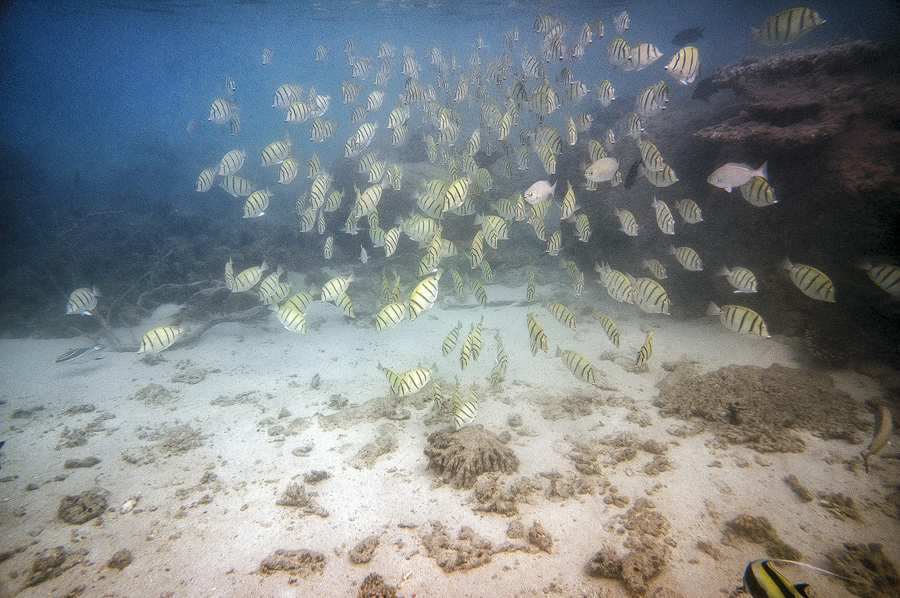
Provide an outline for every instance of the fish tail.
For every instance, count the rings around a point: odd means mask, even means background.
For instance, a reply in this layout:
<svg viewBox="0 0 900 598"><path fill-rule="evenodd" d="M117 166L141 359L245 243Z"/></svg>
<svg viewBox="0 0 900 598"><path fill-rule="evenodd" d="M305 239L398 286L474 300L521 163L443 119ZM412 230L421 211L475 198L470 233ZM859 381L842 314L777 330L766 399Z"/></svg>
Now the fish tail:
<svg viewBox="0 0 900 598"><path fill-rule="evenodd" d="M788 257L785 257L783 261L782 262L782 267L788 270L789 270L793 269L794 265Z"/></svg>
<svg viewBox="0 0 900 598"><path fill-rule="evenodd" d="M762 177L767 180L768 180L768 171L767 173L768 162L766 161L756 172L757 175Z"/></svg>
<svg viewBox="0 0 900 598"><path fill-rule="evenodd" d="M717 276L728 276L732 273L731 272L727 267L723 265L719 270L717 273Z"/></svg>

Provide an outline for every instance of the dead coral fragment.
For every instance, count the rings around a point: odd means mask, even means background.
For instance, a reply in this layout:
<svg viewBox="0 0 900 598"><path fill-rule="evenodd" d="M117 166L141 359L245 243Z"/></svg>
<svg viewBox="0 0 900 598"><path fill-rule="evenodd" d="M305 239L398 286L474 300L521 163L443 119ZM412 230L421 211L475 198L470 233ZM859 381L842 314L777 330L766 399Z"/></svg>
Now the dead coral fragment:
<svg viewBox="0 0 900 598"><path fill-rule="evenodd" d="M880 544L872 543L868 545L845 543L843 549L827 556L836 574L851 580L845 584L848 590L854 594L870 598L900 598L900 575L895 565L884 553L883 548Z"/></svg>
<svg viewBox="0 0 900 598"><path fill-rule="evenodd" d="M361 585L358 594L358 598L395 598L397 589L393 586L386 584L381 576L375 573L370 573Z"/></svg>
<svg viewBox="0 0 900 598"><path fill-rule="evenodd" d="M378 535L371 535L356 545L350 552L348 556L352 563L357 565L367 563L371 561L379 545L380 541Z"/></svg>
<svg viewBox="0 0 900 598"><path fill-rule="evenodd" d="M514 452L505 446L495 434L487 431L480 425L465 427L457 431L446 430L433 433L428 438L428 446L424 451L429 460L428 468L436 471L442 476L441 481L451 483L456 489L473 487L478 476L482 473L498 472L507 474L518 473L519 461Z"/></svg>
<svg viewBox="0 0 900 598"><path fill-rule="evenodd" d="M87 551L82 550L70 553L62 546L43 550L36 556L23 587L31 587L50 579L57 577L67 570L84 561Z"/></svg>
<svg viewBox="0 0 900 598"><path fill-rule="evenodd" d="M440 567L447 573L459 570L473 569L491 562L492 546L489 541L477 535L471 528L464 526L460 529L457 539L454 540L444 526L437 522L432 522L432 531L422 538L423 545L429 557L433 558Z"/></svg>
<svg viewBox="0 0 900 598"><path fill-rule="evenodd" d="M537 549L550 554L552 553L553 541L551 536L545 532L543 528L539 522L535 521L532 527L528 531L528 539L529 543L537 548Z"/></svg>
<svg viewBox="0 0 900 598"><path fill-rule="evenodd" d="M774 558L799 561L803 558L801 553L781 540L777 532L766 517L754 517L746 515L740 515L733 520L726 522L722 543L733 547L740 538L756 544L765 545L767 555Z"/></svg>
<svg viewBox="0 0 900 598"><path fill-rule="evenodd" d="M828 509L831 514L836 518L840 520L852 519L859 522L863 522L863 518L859 512L853 499L840 493L832 493L822 492L818 494L818 505Z"/></svg>
<svg viewBox="0 0 900 598"><path fill-rule="evenodd" d="M785 477L784 481L793 492L804 502L810 502L813 500L813 496L809 490L801 484L799 480L795 475L792 474Z"/></svg>
<svg viewBox="0 0 900 598"><path fill-rule="evenodd" d="M292 483L287 488L283 494L276 503L279 506L299 507L304 514L310 514L317 515L324 518L329 516L329 512L318 504L314 497L315 493L307 494L303 485Z"/></svg>
<svg viewBox="0 0 900 598"><path fill-rule="evenodd" d="M58 510L58 516L65 522L74 525L79 525L101 516L107 510L107 502L103 495L95 491L86 491L78 495L72 495L64 497L61 501Z"/></svg>
<svg viewBox="0 0 900 598"><path fill-rule="evenodd" d="M621 579L632 596L643 596L648 590L648 582L665 567L667 551L665 546L654 545L642 551L633 551L620 558L614 549L608 548L602 549L595 554L589 562L586 568L588 575L612 579Z"/></svg>
<svg viewBox="0 0 900 598"><path fill-rule="evenodd" d="M320 573L324 570L326 558L323 554L305 549L293 550L279 549L263 560L258 572L268 574L278 571L285 571L297 576L305 577L313 573Z"/></svg>

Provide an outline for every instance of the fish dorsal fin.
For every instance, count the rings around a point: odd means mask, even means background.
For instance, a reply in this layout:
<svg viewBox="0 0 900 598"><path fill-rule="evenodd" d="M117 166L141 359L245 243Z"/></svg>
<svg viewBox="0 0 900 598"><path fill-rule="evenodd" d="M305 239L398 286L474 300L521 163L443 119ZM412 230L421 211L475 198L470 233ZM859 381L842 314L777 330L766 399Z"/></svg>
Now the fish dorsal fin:
<svg viewBox="0 0 900 598"><path fill-rule="evenodd" d="M795 584L794 587L800 595L806 598L810 598L808 592L809 584L804 583L800 584Z"/></svg>

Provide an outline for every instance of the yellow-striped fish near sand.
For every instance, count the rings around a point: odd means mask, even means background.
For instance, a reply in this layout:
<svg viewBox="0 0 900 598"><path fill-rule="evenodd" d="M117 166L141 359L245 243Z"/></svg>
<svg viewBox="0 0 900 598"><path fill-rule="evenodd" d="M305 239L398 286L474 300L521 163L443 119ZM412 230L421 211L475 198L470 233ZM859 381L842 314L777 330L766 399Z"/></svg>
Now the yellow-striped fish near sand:
<svg viewBox="0 0 900 598"><path fill-rule="evenodd" d="M643 365L648 362L652 355L653 347L653 340L654 332L651 328L646 331L647 336L645 341L638 354L635 364L638 367Z"/></svg>
<svg viewBox="0 0 900 598"><path fill-rule="evenodd" d="M703 271L703 266L701 259L695 250L687 246L677 247L670 245L668 253L675 256L678 262L688 271Z"/></svg>
<svg viewBox="0 0 900 598"><path fill-rule="evenodd" d="M461 346L460 357L460 364L461 370L465 370L471 357L472 351L473 333L474 325L470 325L470 331L465 337Z"/></svg>
<svg viewBox="0 0 900 598"><path fill-rule="evenodd" d="M731 305L725 305L720 308L714 302L710 302L707 311L707 315L712 316L718 316L722 324L734 332L741 334L754 334L766 338L770 338L767 327L761 316L754 311L741 306Z"/></svg>
<svg viewBox="0 0 900 598"><path fill-rule="evenodd" d="M247 291L251 289L260 281L263 272L269 268L267 264L264 260L262 265L249 268L239 273L234 279L234 283L231 291L234 293Z"/></svg>
<svg viewBox="0 0 900 598"><path fill-rule="evenodd" d="M781 265L789 271L790 275L793 282L804 294L813 299L828 302L835 302L835 290L830 278L814 267L800 264L793 264L789 258L785 258Z"/></svg>
<svg viewBox="0 0 900 598"><path fill-rule="evenodd" d="M881 264L873 266L867 263L861 267L867 271L868 277L878 286L883 290L888 293L895 296L900 296L900 267L889 264Z"/></svg>
<svg viewBox="0 0 900 598"><path fill-rule="evenodd" d="M88 288L84 287L75 290L70 294L66 308L66 315L77 314L90 316L92 310L96 308L97 304L97 298L100 294L96 287Z"/></svg>
<svg viewBox="0 0 900 598"><path fill-rule="evenodd" d="M162 326L151 329L143 336L137 353L156 352L162 351L168 348L183 334L184 330L182 327L170 326Z"/></svg>
<svg viewBox="0 0 900 598"><path fill-rule="evenodd" d="M507 370L509 361L508 355L501 337L498 332L495 336L497 353L496 361L501 375L505 374Z"/></svg>
<svg viewBox="0 0 900 598"><path fill-rule="evenodd" d="M376 330L380 331L395 325L405 317L407 308L405 304L401 302L395 302L387 305L376 315Z"/></svg>
<svg viewBox="0 0 900 598"><path fill-rule="evenodd" d="M644 311L648 313L661 313L669 316L669 309L670 303L665 289L658 283L654 280L649 278L639 278L637 279L630 279L630 283L634 291L634 302Z"/></svg>
<svg viewBox="0 0 900 598"><path fill-rule="evenodd" d="M410 296L409 303L409 316L411 321L432 307L438 296L439 282L443 269L439 269L433 274L423 279L413 290Z"/></svg>
<svg viewBox="0 0 900 598"><path fill-rule="evenodd" d="M276 292L279 282L280 277L283 272L283 267L279 266L275 271L264 278L260 284L258 291L259 298L263 301Z"/></svg>
<svg viewBox="0 0 900 598"><path fill-rule="evenodd" d="M556 302L551 302L547 305L547 309L564 325L574 330L576 327L576 321L574 316L570 310L563 304Z"/></svg>
<svg viewBox="0 0 900 598"><path fill-rule="evenodd" d="M736 289L733 293L757 293L757 280L752 271L742 267L735 267L730 269L723 265L717 274L720 276L725 276L732 287Z"/></svg>
<svg viewBox="0 0 900 598"><path fill-rule="evenodd" d="M355 313L353 304L351 299L347 292L345 291L335 298L335 304L345 316L355 319Z"/></svg>
<svg viewBox="0 0 900 598"><path fill-rule="evenodd" d="M486 291L483 285L479 280L475 279L470 279L470 286L476 299L483 307L487 307L487 296Z"/></svg>
<svg viewBox="0 0 900 598"><path fill-rule="evenodd" d="M382 366L379 361L376 367L385 375L389 383L392 396L398 396L401 391L401 386L402 376Z"/></svg>
<svg viewBox="0 0 900 598"><path fill-rule="evenodd" d="M887 445L893 433L894 428L892 416L890 409L886 406L882 404L877 411L873 438L867 448L859 453L864 461L866 473L868 473L869 465L869 457L879 454L883 448Z"/></svg>
<svg viewBox="0 0 900 598"><path fill-rule="evenodd" d="M334 300L346 291L354 280L354 276L352 274L349 276L341 276L332 278L324 284L321 290L321 301L325 302Z"/></svg>
<svg viewBox="0 0 900 598"><path fill-rule="evenodd" d="M288 303L279 308L275 304L271 307L276 313L278 319L285 329L301 334L306 334L306 320L304 314L292 304Z"/></svg>
<svg viewBox="0 0 900 598"><path fill-rule="evenodd" d="M455 348L458 342L459 333L462 327L462 322L460 321L446 336L442 344L442 352L445 357L451 353Z"/></svg>
<svg viewBox="0 0 900 598"><path fill-rule="evenodd" d="M527 315L527 322L530 342L533 355L537 355L538 350L548 351L548 340L544 330L530 311Z"/></svg>
<svg viewBox="0 0 900 598"><path fill-rule="evenodd" d="M747 202L756 207L765 207L777 203L774 190L764 176L754 176L750 181L740 186L739 188L743 197Z"/></svg>
<svg viewBox="0 0 900 598"><path fill-rule="evenodd" d="M805 7L796 7L778 13L768 18L759 29L751 27L750 42L758 42L768 46L779 46L788 44L811 32L826 21L820 17L816 11Z"/></svg>
<svg viewBox="0 0 900 598"><path fill-rule="evenodd" d="M652 204L651 204L656 213L656 219L659 229L665 234L675 234L674 219L670 210L665 202L660 201L654 196Z"/></svg>
<svg viewBox="0 0 900 598"><path fill-rule="evenodd" d="M595 376L593 367L585 357L576 351L568 350L564 351L557 345L556 353L556 357L562 357L565 364L576 377L590 384L595 384Z"/></svg>
<svg viewBox="0 0 900 598"><path fill-rule="evenodd" d="M609 339L616 347L620 347L621 336L615 323L607 314L598 315L596 311L594 314L595 319L599 319L600 324Z"/></svg>
<svg viewBox="0 0 900 598"><path fill-rule="evenodd" d="M472 423L477 415L478 407L478 397L476 389L472 389L468 399L464 402L458 402L454 404L454 415L455 429L458 430Z"/></svg>
<svg viewBox="0 0 900 598"><path fill-rule="evenodd" d="M284 306L290 306L304 314L308 311L309 305L312 303L313 299L311 292L305 291L301 291L292 295L286 299Z"/></svg>
<svg viewBox="0 0 900 598"><path fill-rule="evenodd" d="M534 279L534 270L531 270L528 274L528 285L525 290L525 299L528 301L534 301L534 297L537 292L537 285Z"/></svg>
<svg viewBox="0 0 900 598"><path fill-rule="evenodd" d="M548 240L547 249L544 251L551 256L558 256L562 246L561 230L557 230L553 232Z"/></svg>
<svg viewBox="0 0 900 598"><path fill-rule="evenodd" d="M432 370L428 368L418 368L406 372L400 375L399 397L405 396L417 392L426 386L432 377Z"/></svg>
<svg viewBox="0 0 900 598"><path fill-rule="evenodd" d="M480 352L483 346L482 336L483 322L484 318L482 317L478 324L474 325L470 333L472 338L471 347L471 355L473 360L477 360L480 355Z"/></svg>

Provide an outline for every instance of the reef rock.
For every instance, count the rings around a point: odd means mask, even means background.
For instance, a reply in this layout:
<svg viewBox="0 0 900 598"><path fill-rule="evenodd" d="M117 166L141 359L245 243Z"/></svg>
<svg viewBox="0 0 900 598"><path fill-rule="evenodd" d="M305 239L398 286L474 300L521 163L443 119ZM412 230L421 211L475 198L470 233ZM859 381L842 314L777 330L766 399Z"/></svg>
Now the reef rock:
<svg viewBox="0 0 900 598"><path fill-rule="evenodd" d="M457 431L447 430L436 432L429 436L428 441L429 446L424 451L429 460L428 468L439 472L443 483L451 483L454 488L472 488L479 474L496 472L510 474L518 472L519 461L514 452L503 444L498 436L486 430L480 425L465 427Z"/></svg>

